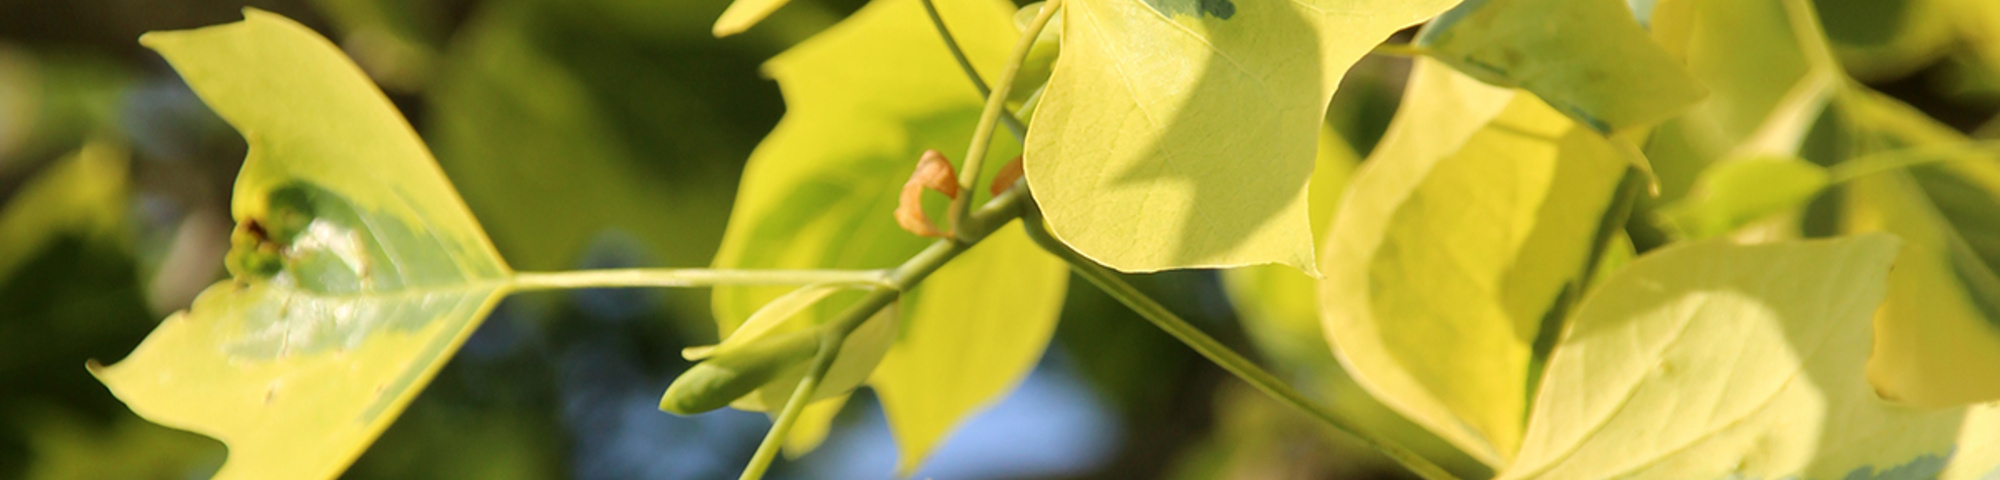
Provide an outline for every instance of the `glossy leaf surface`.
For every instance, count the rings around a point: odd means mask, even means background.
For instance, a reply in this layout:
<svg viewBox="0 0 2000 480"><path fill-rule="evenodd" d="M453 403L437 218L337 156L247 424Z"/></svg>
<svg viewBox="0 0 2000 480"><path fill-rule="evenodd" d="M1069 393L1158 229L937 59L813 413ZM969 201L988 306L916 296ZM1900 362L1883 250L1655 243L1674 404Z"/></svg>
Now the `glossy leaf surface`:
<svg viewBox="0 0 2000 480"><path fill-rule="evenodd" d="M1276 263L1316 272L1306 196L1317 130L1335 87L1348 67L1391 33L1443 11L1453 0L1396 1L1314 0L1287 2L1212 0L1077 0L1064 3L1062 49L1029 131L1025 172L1055 236L1081 253L1114 269L1131 272Z"/></svg>
<svg viewBox="0 0 2000 480"><path fill-rule="evenodd" d="M1601 217L1626 166L1620 156L1599 133L1574 122L1524 91L1489 86L1434 61L1422 60L1414 72L1410 90L1385 139L1356 176L1327 241L1321 302L1326 335L1356 379L1383 401L1483 461L1500 466L1515 452L1526 408L1531 350L1544 316L1568 282L1581 274Z"/></svg>
<svg viewBox="0 0 2000 480"><path fill-rule="evenodd" d="M123 361L94 371L121 400L147 419L222 439L231 450L218 478L333 478L389 424L472 331L505 288L511 274L435 164L427 150L391 104L335 46L289 19L249 9L243 22L194 30L149 34L140 41L163 54L195 91L248 140L251 150L236 184L233 211L239 223L229 258L233 277L208 288L189 310L170 317Z"/></svg>
<svg viewBox="0 0 2000 480"><path fill-rule="evenodd" d="M876 1L840 24L772 60L766 67L785 93L789 112L750 160L716 266L724 268L892 268L932 242L899 229L894 217L900 188L924 150L965 151L982 102L965 79L916 0ZM999 399L1033 367L1050 340L1068 275L1063 263L1040 252L1015 226L1000 229L902 297L891 344L870 384L875 385L902 451L902 470L911 471L957 422ZM938 1L944 19L981 72L996 72L1016 36L1010 5L988 0ZM728 332L755 310L786 292L783 288L736 287L716 289L714 304L722 332ZM836 294L801 314L821 323L850 304L853 294ZM989 159L1014 158L1020 151L1011 141L994 142ZM986 179L1007 162L986 162ZM984 201L985 187L964 193Z"/></svg>
<svg viewBox="0 0 2000 480"><path fill-rule="evenodd" d="M1428 24L1415 42L1431 56L1488 83L1525 89L1545 99L1551 106L1590 127L1606 133L1650 125L1684 111L1706 95L1706 90L1667 54L1635 19L1623 0L1469 0Z"/></svg>
<svg viewBox="0 0 2000 480"><path fill-rule="evenodd" d="M1897 478L1993 479L2000 412L1993 406L1932 410L1894 406L1878 399L1862 374L1871 340L1869 318L1882 299L1899 242L1889 235L1742 246L1718 239L1668 247L1637 259L1585 299L1552 357L1518 461L1499 478L1791 478L1814 479Z"/></svg>

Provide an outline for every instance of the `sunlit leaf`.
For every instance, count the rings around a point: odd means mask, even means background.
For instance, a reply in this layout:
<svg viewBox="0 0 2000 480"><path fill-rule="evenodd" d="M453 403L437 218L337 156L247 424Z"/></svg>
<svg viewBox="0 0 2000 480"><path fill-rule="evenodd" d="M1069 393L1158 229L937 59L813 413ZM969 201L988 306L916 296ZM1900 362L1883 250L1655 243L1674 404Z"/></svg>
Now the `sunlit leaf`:
<svg viewBox="0 0 2000 480"><path fill-rule="evenodd" d="M1426 26L1415 42L1429 55L1490 84L1518 87L1533 92L1558 110L1595 129L1606 133L1651 125L1686 110L1706 95L1706 90L1651 38L1622 0L1468 0Z"/></svg>
<svg viewBox="0 0 2000 480"><path fill-rule="evenodd" d="M1215 0L1075 0L1064 3L1062 49L1028 135L1026 175L1056 237L1096 261L1125 272L1278 263L1316 272L1306 195L1317 129L1339 78L1362 55L1393 32L1443 11L1455 0L1396 1L1310 0L1287 2Z"/></svg>
<svg viewBox="0 0 2000 480"><path fill-rule="evenodd" d="M1332 359L1319 319L1318 281L1291 267L1279 265L1257 265L1226 270L1222 274L1223 286L1240 316L1245 329L1257 347L1280 358L1303 364L1305 359ZM1323 240L1330 229L1351 176L1361 160L1340 134L1324 126L1320 133L1312 180L1309 188L1308 197L1316 239Z"/></svg>
<svg viewBox="0 0 2000 480"><path fill-rule="evenodd" d="M1797 241L1745 246L1718 239L1674 246L1645 255L1617 273L1585 299L1552 356L1519 457L1499 478L1695 478L1774 479L1933 478L1962 479L1991 478L2000 453L1993 440L2000 428L2000 409L1994 406L1933 410L1894 406L1878 399L1861 373L1871 341L1869 317L1882 299L1899 242L1891 236L1876 234L1833 240Z"/></svg>
<svg viewBox="0 0 2000 480"><path fill-rule="evenodd" d="M1573 121L1525 91L1488 86L1429 59L1415 68L1410 89L1386 137L1355 177L1324 250L1322 302L1326 334L1357 380L1385 402L1486 463L1499 466L1514 454L1526 409L1531 348L1546 313L1567 284L1582 273L1598 226L1625 169L1624 160L1600 133Z"/></svg>
<svg viewBox="0 0 2000 480"><path fill-rule="evenodd" d="M1767 216L1802 207L1826 187L1829 180L1826 169L1797 158L1783 157L1753 157L1728 161L1707 168L1696 181L1690 194L1679 201L1661 208L1659 213L1673 223L1688 239L1700 239L1724 234Z"/></svg>
<svg viewBox="0 0 2000 480"><path fill-rule="evenodd" d="M786 95L788 114L751 157L716 266L726 268L888 268L900 263L932 241L901 230L894 217L900 190L924 151L964 152L982 105L916 0L884 0L871 3L846 21L771 61L766 67ZM999 399L1033 367L1050 340L1068 273L1062 263L1036 249L1016 227L1002 228L902 297L894 338L873 380L901 449L905 472L914 468L957 422ZM1015 36L1011 5L988 0L939 1L941 14L981 72L997 72ZM754 311L787 291L781 288L733 287L716 289L714 304L721 332L730 332ZM821 323L850 304L854 294L836 294L801 314ZM995 142L988 159L1009 159L1020 153L1011 141ZM962 193L982 202L990 193L979 188ZM986 179L1007 162L986 162ZM821 392L847 389L830 382Z"/></svg>
<svg viewBox="0 0 2000 480"><path fill-rule="evenodd" d="M1917 159L1944 160L1938 164L1878 173L1855 179L1845 198L1849 231L1887 231L1906 239L1896 270L1889 275L1889 295L1876 318L1876 337L1867 376L1885 397L1919 406L1943 406L2000 399L2000 156L1934 147L1962 144L1969 140L1909 107L1880 96L1868 95L1844 104L1840 111L1865 129L1852 134L1878 141L1883 146Z"/></svg>
<svg viewBox="0 0 2000 480"><path fill-rule="evenodd" d="M1329 346L1320 319L1319 280L1308 277L1293 267L1278 265L1260 265L1223 270L1221 282L1252 344L1278 367L1304 379L1300 389L1326 394L1328 406L1367 428L1384 435L1455 471L1484 468L1435 435L1408 421L1371 396L1342 369ZM1352 147L1329 125L1321 130L1309 198L1314 229L1322 240L1328 234L1350 178L1360 161ZM1236 448L1235 439L1218 439L1216 448ZM1230 404L1217 407L1225 416L1238 414ZM1263 408L1282 407L1262 400L1253 402ZM1358 450L1362 447L1342 444Z"/></svg>
<svg viewBox="0 0 2000 480"><path fill-rule="evenodd" d="M338 474L406 405L472 331L505 288L511 275L417 137L391 104L336 47L289 19L248 9L243 22L194 30L147 34L141 42L161 52L198 94L247 139L251 148L235 187L233 211L239 221L229 265L236 277L209 287L190 310L170 317L123 361L94 372L120 399L149 420L219 438L230 447L229 459L216 478L330 478Z"/></svg>
<svg viewBox="0 0 2000 480"><path fill-rule="evenodd" d="M1711 92L1690 111L1656 128L1644 150L1661 184L1660 201L1671 201L1685 196L1705 167L1721 159L1761 156L1794 156L1813 120L1817 118L1839 73L1826 50L1823 37L1800 38L1793 30L1797 12L1788 12L1786 0L1662 0L1655 6L1652 29L1669 53L1685 62L1686 69Z"/></svg>

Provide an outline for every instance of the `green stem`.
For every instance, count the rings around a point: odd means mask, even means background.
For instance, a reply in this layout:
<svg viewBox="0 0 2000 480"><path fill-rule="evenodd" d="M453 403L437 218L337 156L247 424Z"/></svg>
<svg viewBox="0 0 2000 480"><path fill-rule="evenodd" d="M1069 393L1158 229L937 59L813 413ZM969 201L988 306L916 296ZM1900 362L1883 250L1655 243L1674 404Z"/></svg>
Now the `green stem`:
<svg viewBox="0 0 2000 480"><path fill-rule="evenodd" d="M811 400L819 384L827 374L846 337L868 319L898 299L901 292L909 290L985 237L981 236L967 240L939 239L885 275L882 283L832 319L827 330L821 338L811 366L781 410L778 417L739 478L743 480L759 480L765 474L789 435L800 413ZM1020 216L1023 197L1021 183L995 197L969 216L968 222L988 233Z"/></svg>
<svg viewBox="0 0 2000 480"><path fill-rule="evenodd" d="M932 23L955 60L973 85L981 98L991 97L991 90L962 49L940 15L933 0L922 0L921 2ZM1000 119L1019 141L1025 142L1026 127L1020 119L1011 112L1004 112Z"/></svg>
<svg viewBox="0 0 2000 480"><path fill-rule="evenodd" d="M969 244L971 239L983 236L985 232L972 229L972 225L964 220L970 215L970 202L982 173L982 163L987 152L995 125L1004 110L1005 103L1022 64L1040 33L1047 25L1061 6L1062 0L1048 0L1036 17L1023 32L988 98L972 137L960 174L960 195L952 200L949 212L950 230L959 241Z"/></svg>
<svg viewBox="0 0 2000 480"><path fill-rule="evenodd" d="M842 342L837 339L829 343L830 334L822 337L807 374L800 380L791 397L785 404L779 415L740 476L738 480L760 480L766 473L783 445L801 413L808 404L819 384L829 372Z"/></svg>
<svg viewBox="0 0 2000 480"><path fill-rule="evenodd" d="M1984 154L2000 153L2000 140L1971 140L1964 142L1926 145L1866 154L1832 166L1828 170L1828 185L1848 182L1858 178L1883 172L1931 164L1948 163L1955 161L1980 159L1977 155Z"/></svg>
<svg viewBox="0 0 2000 480"><path fill-rule="evenodd" d="M513 287L520 291L612 287L691 287L721 285L783 285L827 283L887 286L889 272L885 270L742 270L708 269L634 268L626 269L582 270L558 272L520 272L513 278Z"/></svg>
<svg viewBox="0 0 2000 480"><path fill-rule="evenodd" d="M1455 476L1411 450L1354 423L1330 409L1320 405L1278 378L1180 318L1170 310L1126 282L1116 273L1084 257L1051 237L1043 224L1037 207L1028 204L1023 206L1022 220L1027 233L1041 247L1069 263L1074 271L1155 325L1235 376L1247 382L1267 395L1313 416L1335 429L1352 437L1398 462L1421 477L1430 480L1458 480Z"/></svg>

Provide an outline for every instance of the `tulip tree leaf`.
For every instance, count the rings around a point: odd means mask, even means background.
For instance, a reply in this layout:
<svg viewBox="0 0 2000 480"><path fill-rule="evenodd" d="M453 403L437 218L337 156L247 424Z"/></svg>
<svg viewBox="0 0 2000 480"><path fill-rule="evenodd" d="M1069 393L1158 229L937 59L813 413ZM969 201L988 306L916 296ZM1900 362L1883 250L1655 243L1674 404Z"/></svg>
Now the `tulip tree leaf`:
<svg viewBox="0 0 2000 480"><path fill-rule="evenodd" d="M927 148L957 154L966 150L982 105L916 0L876 0L841 23L772 60L766 67L785 95L788 113L750 158L716 264L719 268L885 268L897 265L932 242L902 230L893 219L900 188ZM912 471L955 424L1002 397L1035 365L1052 335L1068 274L1064 263L1041 252L1014 226L1000 229L902 297L894 338L872 379L902 451L902 471ZM998 72L1017 33L1008 3L986 0L938 1L941 14L981 72ZM721 332L730 332L756 309L787 292L784 288L728 287L715 289L714 305ZM850 304L853 294L837 294L800 313L821 323ZM1018 146L1003 140L992 145L985 179L1019 154ZM981 188L969 193L981 202L988 194ZM828 385L829 390L847 390L854 385Z"/></svg>
<svg viewBox="0 0 2000 480"><path fill-rule="evenodd" d="M1028 136L1025 174L1055 236L1084 255L1113 268L1127 272L1276 263L1316 272L1306 194L1313 163L1315 135L1336 85L1348 67L1388 35L1446 9L1454 0L1395 1L1305 0L1286 2L1214 0L1076 0L1063 3L1062 53L1040 101Z"/></svg>
<svg viewBox="0 0 2000 480"><path fill-rule="evenodd" d="M1704 170L1689 195L1660 209L1659 213L1673 223L1687 239L1700 239L1725 234L1770 215L1802 208L1828 185L1829 179L1826 169L1800 159L1791 157L1749 157L1716 164Z"/></svg>
<svg viewBox="0 0 2000 480"><path fill-rule="evenodd" d="M217 479L332 478L345 468L406 406L471 332L509 285L511 274L414 132L384 96L334 45L290 20L252 8L241 22L193 30L147 34L140 42L162 53L203 100L246 137L250 150L235 187L233 212L238 222L228 263L235 278L208 287L188 310L169 317L122 362L92 370L115 395L148 420L218 438L229 446L229 456Z"/></svg>
<svg viewBox="0 0 2000 480"><path fill-rule="evenodd" d="M1852 231L1887 231L1906 239L1897 269L1890 274L1888 297L1876 318L1877 334L1868 370L1869 378L1886 397L1918 406L1945 406L2000 399L2000 214L2000 159L1987 152L1938 148L1965 144L1971 140L1909 107L1882 96L1866 95L1845 103L1840 111L1867 129L1853 134L1877 138L1884 147L1898 149L1884 154L1910 156L1909 160L1932 160L1940 163L1855 178L1845 198L1848 228Z"/></svg>
<svg viewBox="0 0 2000 480"><path fill-rule="evenodd" d="M1292 363L1332 362L1332 358L1319 319L1318 281L1290 267L1279 265L1259 265L1224 270L1221 277L1225 290L1240 316L1246 332L1259 350ZM1308 197L1316 239L1322 240L1328 234L1351 176L1361 160L1340 134L1329 127L1322 127Z"/></svg>
<svg viewBox="0 0 2000 480"><path fill-rule="evenodd" d="M714 24L712 33L718 37L734 35L747 30L784 6L790 0L733 0Z"/></svg>
<svg viewBox="0 0 2000 480"><path fill-rule="evenodd" d="M1991 479L1999 456L2000 406L1924 410L1893 405L1879 400L1862 374L1871 342L1870 318L1883 298L1899 242L1890 235L1868 234L1838 239L1739 245L1720 239L1675 245L1647 254L1613 275L1583 301L1550 360L1519 457L1499 479L1635 478L1798 479L1908 478Z"/></svg>
<svg viewBox="0 0 2000 480"><path fill-rule="evenodd" d="M1660 182L1660 200L1671 201L1686 195L1703 171L1718 160L1766 156L1796 156L1802 140L1818 115L1839 73L1821 36L1808 43L1793 33L1793 20L1780 0L1660 0L1652 20L1653 32L1670 54L1684 62L1686 70L1708 88L1711 94L1685 113L1656 127L1644 150Z"/></svg>
<svg viewBox="0 0 2000 480"><path fill-rule="evenodd" d="M1403 105L1378 148L1355 177L1326 244L1321 302L1326 335L1356 380L1389 405L1486 463L1501 466L1514 452L1528 400L1528 376L1533 343L1545 314L1567 284L1581 274L1598 226L1625 169L1624 160L1599 133L1578 124L1525 91L1488 86L1432 60L1419 61Z"/></svg>
<svg viewBox="0 0 2000 480"><path fill-rule="evenodd" d="M1415 42L1431 56L1485 82L1529 90L1576 120L1605 133L1651 125L1688 109L1707 94L1705 89L1651 38L1622 0L1468 0L1426 26Z"/></svg>

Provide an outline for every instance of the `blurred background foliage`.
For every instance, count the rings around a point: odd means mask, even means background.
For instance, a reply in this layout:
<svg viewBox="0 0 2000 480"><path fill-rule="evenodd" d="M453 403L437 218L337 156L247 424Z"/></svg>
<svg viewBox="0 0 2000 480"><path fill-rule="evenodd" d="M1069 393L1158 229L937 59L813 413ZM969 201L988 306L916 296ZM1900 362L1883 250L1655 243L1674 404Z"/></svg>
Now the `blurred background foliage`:
<svg viewBox="0 0 2000 480"><path fill-rule="evenodd" d="M716 40L708 32L726 0L294 0L241 3L229 0L0 0L0 479L204 479L224 458L220 443L140 421L85 372L84 360L116 361L158 323L218 278L229 231L228 193L245 145L136 39L141 32L235 22L246 5L298 19L339 43L387 92L417 128L509 262L520 270L707 265L718 244L744 160L785 110L775 84L759 75L759 63L858 9L866 0L799 0L747 34ZM516 297L505 301L410 409L347 473L346 478L732 479L769 424L762 415L727 410L683 419L656 410L657 396L683 367L678 350L715 339L705 291L590 290ZM917 478L1217 479L1399 478L1398 468L1226 376L1083 282L1073 282L1056 344L1022 389L956 433ZM1999 2L1821 0L1819 10L1848 73L1967 134L2000 139L2000 26L1967 20L2000 16L1954 9L2000 7ZM1485 472L1377 405L1347 379L1297 305L1232 306L1213 271L1140 276L1141 285L1218 337L1292 369L1281 374L1472 475ZM879 409L865 393L851 403L825 448L779 468L780 478L884 478L892 471L895 450ZM1393 116L1408 61L1370 57L1350 72L1327 121L1354 159L1366 157Z"/></svg>

